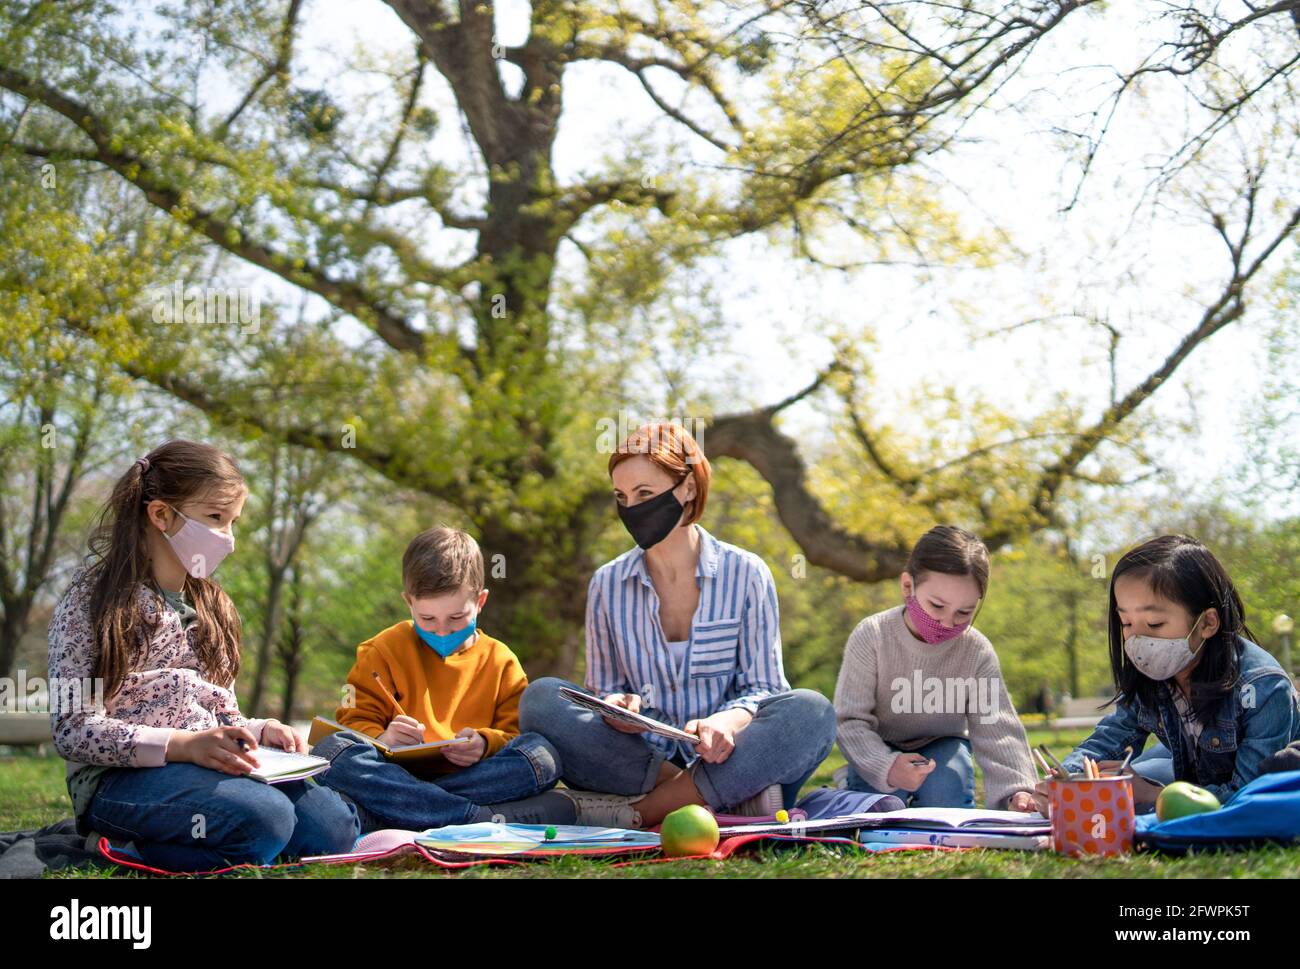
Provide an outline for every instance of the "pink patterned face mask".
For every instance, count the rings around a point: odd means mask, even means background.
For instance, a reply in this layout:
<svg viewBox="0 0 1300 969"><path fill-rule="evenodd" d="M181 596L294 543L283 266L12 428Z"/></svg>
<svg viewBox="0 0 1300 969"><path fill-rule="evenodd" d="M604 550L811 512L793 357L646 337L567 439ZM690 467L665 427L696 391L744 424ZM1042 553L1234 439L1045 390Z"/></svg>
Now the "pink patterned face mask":
<svg viewBox="0 0 1300 969"><path fill-rule="evenodd" d="M954 627L947 626L930 616L921 605L915 595L904 597L907 613L920 636L926 642L933 645L945 642L961 634L972 624L968 622Z"/></svg>

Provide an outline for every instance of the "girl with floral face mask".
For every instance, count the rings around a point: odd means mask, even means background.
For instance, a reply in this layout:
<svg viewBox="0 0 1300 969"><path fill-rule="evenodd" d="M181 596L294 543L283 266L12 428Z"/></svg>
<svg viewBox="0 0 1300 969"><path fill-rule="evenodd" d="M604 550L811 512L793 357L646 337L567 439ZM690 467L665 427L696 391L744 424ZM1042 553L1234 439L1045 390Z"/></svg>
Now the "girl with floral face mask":
<svg viewBox="0 0 1300 969"><path fill-rule="evenodd" d="M848 762L841 779L852 790L892 794L914 807L975 807L974 762L977 758L984 772L987 807L1033 812L1034 773L1026 737L1002 680L998 658L988 640L971 625L987 590L989 566L987 549L973 533L950 526L936 526L918 541L900 578L902 604L863 620L849 636L836 690L839 745Z"/></svg>
<svg viewBox="0 0 1300 969"><path fill-rule="evenodd" d="M1115 568L1110 586L1109 637L1116 710L1101 720L1093 734L1062 762L1069 770L1081 770L1084 756L1098 760L1103 769L1117 767L1128 747L1142 754L1132 759L1134 798L1140 810L1151 808L1162 785L1181 779L1205 788L1222 801L1259 774L1264 760L1300 736L1300 711L1291 681L1275 658L1258 646L1245 621L1244 606L1227 572L1204 545L1187 536L1169 535L1153 539L1124 554ZM1046 808L1046 785L1039 785L1035 798ZM1142 751L1152 733L1157 741Z"/></svg>

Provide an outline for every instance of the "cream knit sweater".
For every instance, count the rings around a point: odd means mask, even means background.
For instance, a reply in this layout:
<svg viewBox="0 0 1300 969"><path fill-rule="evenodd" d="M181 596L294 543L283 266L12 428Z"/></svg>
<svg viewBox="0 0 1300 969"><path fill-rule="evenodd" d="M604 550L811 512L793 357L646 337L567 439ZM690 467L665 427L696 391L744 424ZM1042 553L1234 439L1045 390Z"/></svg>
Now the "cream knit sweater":
<svg viewBox="0 0 1300 969"><path fill-rule="evenodd" d="M895 756L901 752L915 751L939 737L969 737L974 757L983 771L986 806L1001 810L1015 791L1032 791L1036 778L1026 735L1002 680L998 658L989 640L972 627L950 641L933 646L912 636L904 621L903 605L868 617L858 624L848 639L834 699L838 725L838 745L852 768L871 786L885 792L891 790L886 779Z"/></svg>

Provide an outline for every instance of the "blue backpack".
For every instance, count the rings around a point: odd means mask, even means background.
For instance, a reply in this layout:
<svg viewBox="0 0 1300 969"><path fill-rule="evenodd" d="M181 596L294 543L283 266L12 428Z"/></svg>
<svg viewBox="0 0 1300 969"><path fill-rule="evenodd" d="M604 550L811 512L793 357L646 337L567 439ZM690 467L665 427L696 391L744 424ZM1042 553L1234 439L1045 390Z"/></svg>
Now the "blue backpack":
<svg viewBox="0 0 1300 969"><path fill-rule="evenodd" d="M1152 812L1136 818L1135 841L1164 851L1181 852L1193 846L1229 846L1244 847L1267 843L1290 843L1300 839L1300 769L1262 775L1240 788L1219 810L1160 822Z"/></svg>

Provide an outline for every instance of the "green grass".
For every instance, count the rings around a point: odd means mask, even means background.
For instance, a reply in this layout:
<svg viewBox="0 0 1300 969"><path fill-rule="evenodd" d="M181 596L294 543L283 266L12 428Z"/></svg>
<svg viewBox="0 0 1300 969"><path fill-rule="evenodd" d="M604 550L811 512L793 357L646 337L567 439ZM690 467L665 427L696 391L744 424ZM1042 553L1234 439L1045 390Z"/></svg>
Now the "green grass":
<svg viewBox="0 0 1300 969"><path fill-rule="evenodd" d="M242 872L228 877L405 878L799 878L817 877L954 878L1300 878L1300 848L1275 847L1235 853L1203 853L1181 857L1141 854L1118 859L1069 859L1047 852L992 851L867 853L833 849L822 846L779 847L768 844L742 851L725 862L689 860L615 868L612 862L571 857L513 866L484 866L447 873L420 859L406 859L384 865L310 866L273 872ZM23 752L0 757L0 830L16 830L48 824L70 815L62 759ZM1060 756L1085 737L1088 731L1057 731L1031 728L1030 743L1045 742ZM831 782L831 773L844 762L837 749L806 785L810 789ZM143 877L134 873L95 870L55 873L48 877Z"/></svg>

